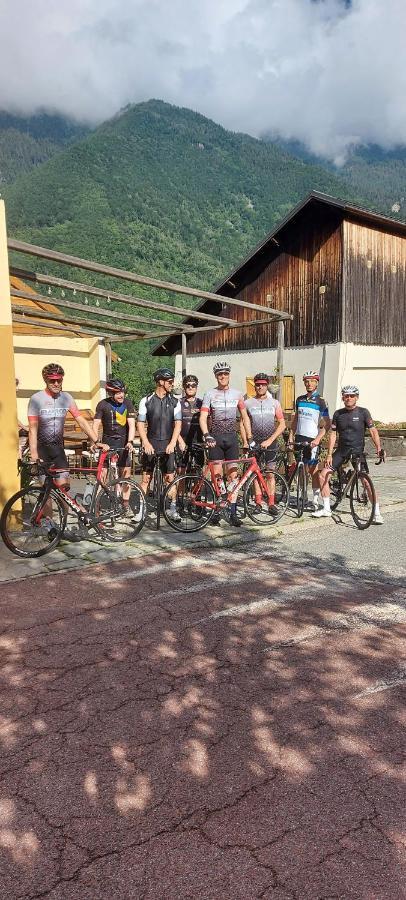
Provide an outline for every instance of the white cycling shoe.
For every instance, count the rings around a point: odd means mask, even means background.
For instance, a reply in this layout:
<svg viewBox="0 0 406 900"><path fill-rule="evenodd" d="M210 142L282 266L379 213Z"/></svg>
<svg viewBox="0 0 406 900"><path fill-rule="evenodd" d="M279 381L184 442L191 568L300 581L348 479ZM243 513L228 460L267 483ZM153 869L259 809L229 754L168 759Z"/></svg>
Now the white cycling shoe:
<svg viewBox="0 0 406 900"><path fill-rule="evenodd" d="M381 514L379 513L380 514L375 514L375 515L372 521L372 524L377 524L381 525L385 522L384 521Z"/></svg>
<svg viewBox="0 0 406 900"><path fill-rule="evenodd" d="M312 517L318 518L325 517L330 517L333 515L332 514L331 510L328 510L323 507L312 513Z"/></svg>

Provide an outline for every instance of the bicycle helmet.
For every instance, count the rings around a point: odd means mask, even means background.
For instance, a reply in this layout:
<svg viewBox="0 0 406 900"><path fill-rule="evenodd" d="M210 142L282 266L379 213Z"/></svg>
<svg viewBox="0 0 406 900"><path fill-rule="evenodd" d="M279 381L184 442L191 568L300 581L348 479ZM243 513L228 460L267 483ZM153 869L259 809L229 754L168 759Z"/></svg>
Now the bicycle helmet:
<svg viewBox="0 0 406 900"><path fill-rule="evenodd" d="M359 389L357 386L353 385L349 385L342 387L341 392L342 396L353 394L354 395L359 396Z"/></svg>
<svg viewBox="0 0 406 900"><path fill-rule="evenodd" d="M106 383L106 391L113 393L124 391L125 393L125 386L124 382L120 379L110 379Z"/></svg>
<svg viewBox="0 0 406 900"><path fill-rule="evenodd" d="M157 370L153 373L153 377L156 384L160 380L166 380L170 379L174 380L174 373L170 369L166 367L162 367Z"/></svg>
<svg viewBox="0 0 406 900"><path fill-rule="evenodd" d="M42 375L44 379L48 379L54 376L58 376L63 378L65 373L62 367L58 364L54 363L50 363L43 367L42 371Z"/></svg>
<svg viewBox="0 0 406 900"><path fill-rule="evenodd" d="M269 385L270 380L269 376L265 373L260 372L262 373L257 373L254 377L254 384L265 384Z"/></svg>
<svg viewBox="0 0 406 900"><path fill-rule="evenodd" d="M213 373L216 375L220 373L230 373L231 371L231 366L226 362L217 362L213 367Z"/></svg>
<svg viewBox="0 0 406 900"><path fill-rule="evenodd" d="M303 380L310 378L315 379L316 379L318 382L320 377L318 372L313 370L307 370L303 375Z"/></svg>
<svg viewBox="0 0 406 900"><path fill-rule="evenodd" d="M185 375L183 378L182 382L183 386L184 386L189 383L194 383L192 384L198 385L198 380L197 376L193 375Z"/></svg>

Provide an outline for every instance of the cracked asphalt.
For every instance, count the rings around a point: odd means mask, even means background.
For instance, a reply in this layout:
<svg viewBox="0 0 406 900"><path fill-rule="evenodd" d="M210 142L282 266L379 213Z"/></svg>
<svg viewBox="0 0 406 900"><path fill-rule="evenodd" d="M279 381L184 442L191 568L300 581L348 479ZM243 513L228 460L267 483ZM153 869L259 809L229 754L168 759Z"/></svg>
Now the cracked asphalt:
<svg viewBox="0 0 406 900"><path fill-rule="evenodd" d="M399 509L387 514L384 526L361 534L344 526L233 547L167 549L130 559L0 585L1 629L0 897L9 900L97 900L104 897L114 900L255 900L334 900L399 900L406 897L405 752L406 511Z"/></svg>

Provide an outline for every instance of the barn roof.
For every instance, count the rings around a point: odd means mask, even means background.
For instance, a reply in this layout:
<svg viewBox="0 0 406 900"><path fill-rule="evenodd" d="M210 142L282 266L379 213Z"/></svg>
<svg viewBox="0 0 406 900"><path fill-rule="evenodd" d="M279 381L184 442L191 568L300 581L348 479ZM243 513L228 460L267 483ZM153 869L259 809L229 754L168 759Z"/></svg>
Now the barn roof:
<svg viewBox="0 0 406 900"><path fill-rule="evenodd" d="M345 201L317 191L312 191L283 218L232 271L213 288L213 292L232 297L237 296L246 283L248 274L261 269L261 261L265 265L269 258L269 250L277 251L282 243L284 234L293 224L303 216L307 216L312 209L317 207L336 210L341 219L350 218L381 229L388 232L406 237L406 223L351 204ZM178 351L180 346L180 337L175 335L153 349L155 355L171 355ZM196 309L221 314L221 306L214 301L206 301L197 306ZM189 323L189 319L185 319L185 323ZM195 319L194 324L199 324Z"/></svg>

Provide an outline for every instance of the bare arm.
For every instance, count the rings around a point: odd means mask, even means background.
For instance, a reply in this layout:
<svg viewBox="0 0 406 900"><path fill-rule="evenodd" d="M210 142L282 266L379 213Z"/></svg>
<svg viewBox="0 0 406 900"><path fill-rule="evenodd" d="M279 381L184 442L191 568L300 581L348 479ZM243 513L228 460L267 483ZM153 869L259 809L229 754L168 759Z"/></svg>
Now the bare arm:
<svg viewBox="0 0 406 900"><path fill-rule="evenodd" d="M288 444L293 444L294 442L294 436L296 432L297 424L297 413L295 413L292 420L288 438Z"/></svg>
<svg viewBox="0 0 406 900"><path fill-rule="evenodd" d="M332 456L336 442L336 437L337 433L336 430L331 430L329 434L328 441L328 448L326 461L329 466L331 463Z"/></svg>
<svg viewBox="0 0 406 900"><path fill-rule="evenodd" d="M246 408L240 409L241 421L243 425L246 435L248 442L252 441L252 432L250 419Z"/></svg>
<svg viewBox="0 0 406 900"><path fill-rule="evenodd" d="M98 432L93 429L93 421L91 424L82 416L80 415L75 418L81 428L87 435L92 442L93 443L97 441L98 437Z"/></svg>
<svg viewBox="0 0 406 900"><path fill-rule="evenodd" d="M271 437L261 443L261 445L264 449L268 447L277 440L279 436L283 433L286 427L286 423L284 418L279 420L278 424L274 432Z"/></svg>
<svg viewBox="0 0 406 900"><path fill-rule="evenodd" d="M207 434L208 432L208 427L207 422L209 411L207 410L201 410L199 418L199 425L203 435Z"/></svg>
<svg viewBox="0 0 406 900"><path fill-rule="evenodd" d="M131 415L128 419L128 437L127 444L131 444L131 446L135 438L135 417Z"/></svg>
<svg viewBox="0 0 406 900"><path fill-rule="evenodd" d="M379 433L376 427L374 426L369 429L370 435L376 449L377 453L378 456L381 450L381 445Z"/></svg>
<svg viewBox="0 0 406 900"><path fill-rule="evenodd" d="M248 445L248 439L246 433L246 432L242 418L240 418L239 423L239 429L242 443L243 447L247 447Z"/></svg>
<svg viewBox="0 0 406 900"><path fill-rule="evenodd" d="M180 434L181 429L182 425L182 420L176 420L175 422L171 440L169 444L167 445L166 449L166 453L173 453Z"/></svg>
<svg viewBox="0 0 406 900"><path fill-rule="evenodd" d="M29 420L29 447L31 460L35 462L38 460L38 421Z"/></svg>

